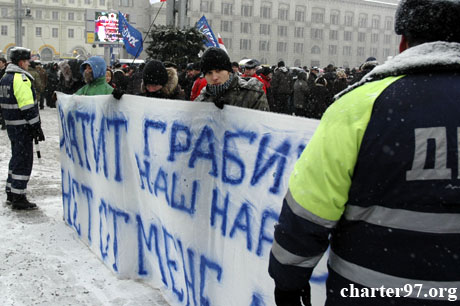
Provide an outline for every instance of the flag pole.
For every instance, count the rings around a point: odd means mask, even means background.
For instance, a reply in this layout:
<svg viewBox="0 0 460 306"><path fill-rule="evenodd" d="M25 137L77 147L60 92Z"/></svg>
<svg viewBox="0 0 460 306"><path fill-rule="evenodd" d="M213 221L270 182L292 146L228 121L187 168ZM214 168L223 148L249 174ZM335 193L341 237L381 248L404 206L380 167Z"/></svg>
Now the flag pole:
<svg viewBox="0 0 460 306"><path fill-rule="evenodd" d="M163 1L152 22L149 27L148 31L147 32L143 38L142 45L143 45L146 38L150 32L153 25L157 17L163 6L166 1ZM139 47L137 53L136 51L136 56L135 56L131 65L133 65L135 60L139 55L139 52L140 48Z"/></svg>

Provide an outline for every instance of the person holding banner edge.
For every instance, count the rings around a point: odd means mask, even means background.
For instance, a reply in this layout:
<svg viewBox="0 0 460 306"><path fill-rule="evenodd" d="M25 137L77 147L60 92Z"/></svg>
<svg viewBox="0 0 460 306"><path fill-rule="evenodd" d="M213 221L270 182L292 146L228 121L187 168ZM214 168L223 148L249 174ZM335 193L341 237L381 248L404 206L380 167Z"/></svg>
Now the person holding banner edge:
<svg viewBox="0 0 460 306"><path fill-rule="evenodd" d="M401 36L400 54L382 65L376 67L359 82L345 90L324 114L316 131L294 168L289 181L289 189L284 200L270 255L269 272L275 283L275 302L280 306L310 305L310 278L314 269L329 246L326 306L440 306L458 303L460 283L460 200L459 152L460 42L460 28L457 23L460 12L460 0L401 0L395 14L395 32Z"/></svg>
<svg viewBox="0 0 460 306"><path fill-rule="evenodd" d="M216 47L209 47L203 54L201 58L201 69L207 81L207 84L195 101L202 102L213 102L218 108L222 109L225 104L266 111L269 111L268 102L263 88L263 84L258 80L254 78L247 80L243 79L233 72L232 65L229 57L225 51Z"/></svg>

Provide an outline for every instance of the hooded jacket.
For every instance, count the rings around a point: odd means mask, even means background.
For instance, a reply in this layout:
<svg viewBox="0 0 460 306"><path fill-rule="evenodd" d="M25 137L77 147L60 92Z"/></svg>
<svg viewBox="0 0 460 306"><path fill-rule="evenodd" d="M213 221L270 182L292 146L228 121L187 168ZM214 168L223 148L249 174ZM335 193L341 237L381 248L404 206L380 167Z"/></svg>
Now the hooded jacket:
<svg viewBox="0 0 460 306"><path fill-rule="evenodd" d="M152 93L146 91L144 83L142 86L142 95L148 97L159 98L163 99L184 100L185 98L184 92L182 91L178 81L179 81L178 77L177 72L174 68L170 67L165 69L168 76L168 80L166 84L162 88L156 92Z"/></svg>
<svg viewBox="0 0 460 306"><path fill-rule="evenodd" d="M460 288L460 206L460 183L458 154L460 78L460 43L432 42L410 48L384 64L377 67L351 88L346 89L325 113L316 131L296 165L289 181L289 189L284 201L270 257L269 271L276 284L286 290L297 290L304 287L309 280L313 270L330 243L331 247L328 261L327 306L358 305L393 305L397 306L428 305L451 305L446 295L431 294L432 290L442 292L447 288ZM391 288L401 290L399 295L382 299L379 291L377 297L349 299L339 294L350 294L352 284L356 288Z"/></svg>
<svg viewBox="0 0 460 306"><path fill-rule="evenodd" d="M247 108L255 109L265 111L269 111L269 105L263 88L263 84L257 79L253 78L246 80L233 73L233 78L227 90L220 96L214 96L209 92L207 87L205 87L195 101L208 102L212 102L223 105L227 104Z"/></svg>
<svg viewBox="0 0 460 306"><path fill-rule="evenodd" d="M112 93L113 89L106 81L105 75L106 73L106 64L103 58L96 56L90 58L86 61L81 64L80 69L80 73L83 75L85 69L85 65L88 64L91 66L94 80L89 84L87 84L78 90L75 94L78 95L84 95L88 96L97 95L106 95Z"/></svg>

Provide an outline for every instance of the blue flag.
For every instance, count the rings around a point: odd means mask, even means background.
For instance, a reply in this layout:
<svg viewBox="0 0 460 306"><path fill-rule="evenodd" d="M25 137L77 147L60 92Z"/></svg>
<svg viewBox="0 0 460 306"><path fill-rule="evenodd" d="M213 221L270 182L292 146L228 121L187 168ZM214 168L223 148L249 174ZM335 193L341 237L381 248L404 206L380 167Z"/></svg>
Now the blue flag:
<svg viewBox="0 0 460 306"><path fill-rule="evenodd" d="M126 19L120 11L118 14L119 19L119 23L118 25L120 34L122 35L124 44L127 52L135 57L139 56L143 49L143 41L141 32L136 29L128 23Z"/></svg>
<svg viewBox="0 0 460 306"><path fill-rule="evenodd" d="M199 31L207 37L204 41L206 47L219 47L219 44L210 26L209 25L207 20L205 16L204 16L198 21L196 26Z"/></svg>

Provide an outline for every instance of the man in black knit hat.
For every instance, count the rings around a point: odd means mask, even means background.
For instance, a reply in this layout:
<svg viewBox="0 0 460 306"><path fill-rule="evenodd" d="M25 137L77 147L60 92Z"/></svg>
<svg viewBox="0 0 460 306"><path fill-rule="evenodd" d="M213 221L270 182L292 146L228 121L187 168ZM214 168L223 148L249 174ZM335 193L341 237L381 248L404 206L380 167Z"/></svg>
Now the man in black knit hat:
<svg viewBox="0 0 460 306"><path fill-rule="evenodd" d="M170 67L166 68L164 64L160 61L156 60L152 60L147 63L143 71L143 86L144 91L142 95L149 97L161 98L166 99L177 99L184 100L184 95L178 82L178 77L176 69L174 67Z"/></svg>
<svg viewBox="0 0 460 306"><path fill-rule="evenodd" d="M225 51L216 47L211 47L204 52L201 59L201 69L207 81L207 85L200 95L195 101L213 102L218 107L222 109L225 104L233 105L241 107L256 109L265 111L269 111L267 99L261 82L254 78L247 80L242 79L233 71L231 62L229 57Z"/></svg>

